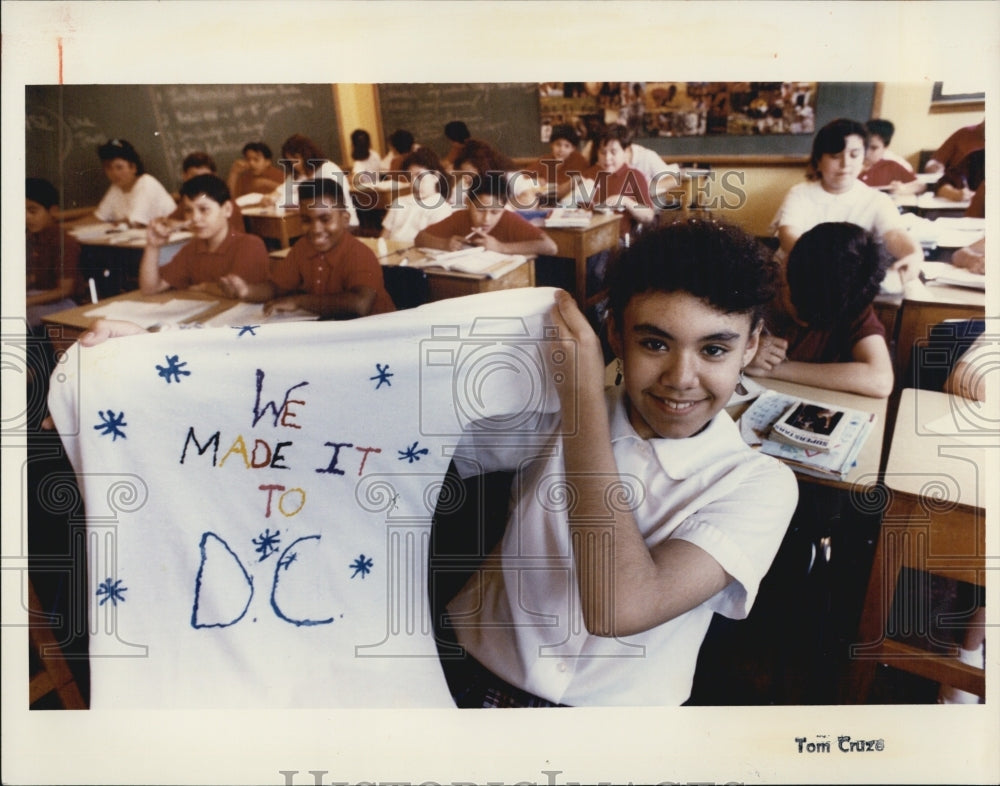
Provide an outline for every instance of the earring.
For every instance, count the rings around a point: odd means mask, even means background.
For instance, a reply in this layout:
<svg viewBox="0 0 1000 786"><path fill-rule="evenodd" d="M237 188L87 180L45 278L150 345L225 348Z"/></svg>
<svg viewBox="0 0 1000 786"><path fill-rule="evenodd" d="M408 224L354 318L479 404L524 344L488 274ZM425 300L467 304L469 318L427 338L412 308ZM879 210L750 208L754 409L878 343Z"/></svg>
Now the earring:
<svg viewBox="0 0 1000 786"><path fill-rule="evenodd" d="M622 361L620 358L616 358L616 375L614 383L617 387L620 385L623 379L623 370Z"/></svg>
<svg viewBox="0 0 1000 786"><path fill-rule="evenodd" d="M748 394L748 390L743 383L744 377L744 370L741 367L738 380L735 389L736 394L743 396Z"/></svg>

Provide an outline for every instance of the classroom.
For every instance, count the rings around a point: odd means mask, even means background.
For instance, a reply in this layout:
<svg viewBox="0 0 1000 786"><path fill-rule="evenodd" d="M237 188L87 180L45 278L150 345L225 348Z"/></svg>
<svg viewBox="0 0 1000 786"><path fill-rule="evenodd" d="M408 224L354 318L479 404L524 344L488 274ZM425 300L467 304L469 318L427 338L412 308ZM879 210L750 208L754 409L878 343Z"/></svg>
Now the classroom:
<svg viewBox="0 0 1000 786"><path fill-rule="evenodd" d="M449 668L462 629L440 627L446 605L458 601L504 534L514 472L461 474L447 452L478 422L516 419L530 455L543 455L545 419L561 406L543 374L529 392L505 370L565 352L548 323L554 288L570 292L560 307L601 343L609 388L623 373L612 326L621 324L602 274L635 249L722 223L750 239L791 290L799 325L779 334L773 321L719 405L755 450L790 468L791 503L744 613L724 614L706 598L705 630L686 646L692 673L648 694L689 706L978 703L985 697L985 489L977 472L998 432L983 404L987 356L1000 340L1000 326L986 314L984 175L968 160L936 161L955 131L980 137L963 151L983 155L985 96L950 92L948 82L730 82L30 85L25 89L26 176L51 184L27 196L67 232L80 255L74 281L51 275L47 302L28 279L28 304L43 306L31 333L51 345L41 367L62 381L29 389L26 431L40 458L31 464L29 514L32 608L62 615L63 627L39 631L31 678L32 708L226 706L572 706L640 703L641 690L598 689L608 675L583 671L576 679L504 671L509 690L499 704L476 704L455 685L482 677ZM793 279L815 229L851 224L873 266L851 295L867 327L842 337L838 357L791 356L813 274ZM845 214L792 223L789 193L848 173L854 190L872 139L886 138L903 180L862 187L889 214L863 226ZM775 418L802 401L818 403L860 423L849 453L806 462L804 448L760 437ZM290 678L265 688L259 677L285 644L307 644L316 634L346 671L309 684ZM109 208L114 161L157 183L171 201L147 218ZM132 652L169 649L176 632L147 623L164 615L177 618L185 641L213 636L222 642L167 658L138 691ZM139 562L185 592L152 594L114 569ZM229 510L267 519L243 548L222 519ZM122 620L133 596L146 617L112 642L93 618ZM83 487L63 509L51 504L52 482L75 470ZM344 518L324 540L303 523L318 504ZM161 531L135 536L120 525L154 519L185 529L183 545ZM652 644L622 634L599 639L623 659ZM560 141L584 162L577 178L558 175ZM156 411L146 436L126 429L142 405ZM240 242L237 267L213 267L221 245ZM459 380L491 394L450 407ZM614 194L603 188L620 172L642 186ZM327 581L324 566L349 556L350 574ZM99 403L126 387L130 412ZM227 667L227 657L242 663L221 685L204 685ZM324 663L314 652L291 667L312 672ZM812 257L848 246L820 239ZM420 426L403 439L394 430L412 419ZM327 608L317 587L337 598L337 612ZM477 362L501 374L474 379ZM254 339L255 353L227 348ZM832 251L822 265L848 264ZM140 380L143 359L158 372Z"/></svg>

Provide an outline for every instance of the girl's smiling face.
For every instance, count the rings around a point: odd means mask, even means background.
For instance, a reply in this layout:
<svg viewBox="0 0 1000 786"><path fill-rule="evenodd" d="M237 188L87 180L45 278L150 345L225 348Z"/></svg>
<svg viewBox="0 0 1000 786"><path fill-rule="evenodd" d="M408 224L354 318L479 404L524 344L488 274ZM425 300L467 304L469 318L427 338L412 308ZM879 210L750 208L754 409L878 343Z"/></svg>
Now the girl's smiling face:
<svg viewBox="0 0 1000 786"><path fill-rule="evenodd" d="M657 291L633 295L624 311L624 324L616 325L613 318L609 321L609 339L616 355L623 360L623 375L630 422L641 438L658 437L679 439L696 435L727 404L735 389L741 370L755 355L759 338L759 328L751 333L751 315L744 313L725 314L687 292L668 292Z"/></svg>

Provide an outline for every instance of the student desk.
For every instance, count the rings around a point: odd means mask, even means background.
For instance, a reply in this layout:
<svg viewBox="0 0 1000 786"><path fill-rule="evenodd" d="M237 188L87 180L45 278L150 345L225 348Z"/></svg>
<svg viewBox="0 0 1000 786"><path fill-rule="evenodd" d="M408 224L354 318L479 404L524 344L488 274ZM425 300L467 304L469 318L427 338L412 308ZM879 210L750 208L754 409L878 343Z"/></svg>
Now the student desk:
<svg viewBox="0 0 1000 786"><path fill-rule="evenodd" d="M242 208L245 223L247 227L247 231L263 238L277 240L282 248L289 248L292 240L302 235L303 231L301 220L298 210L287 210L270 207L251 206Z"/></svg>
<svg viewBox="0 0 1000 786"><path fill-rule="evenodd" d="M987 450L997 453L998 441L997 421L983 410L987 406L935 391L904 389L901 394L884 477L888 500L869 581L859 633L859 641L851 646L852 663L844 700L865 703L878 663L884 663L983 696L984 671L959 663L941 649L955 651L953 642L934 641L929 583L918 584L918 596L896 604L896 615L890 616L902 566L982 586L986 567L985 514L986 487L994 482L984 477ZM930 651L889 637L895 633L914 634L932 647Z"/></svg>
<svg viewBox="0 0 1000 786"><path fill-rule="evenodd" d="M985 315L986 292L982 290L953 286L931 286L915 280L906 284L898 318L899 325L896 340L896 372L904 373L909 369L912 349L916 341L928 337L931 327L947 320L980 318Z"/></svg>
<svg viewBox="0 0 1000 786"><path fill-rule="evenodd" d="M586 304L586 277L588 257L603 251L617 248L620 235L621 214L595 212L588 227L541 227L557 245L557 251L553 256L571 258L575 263L575 298L582 309Z"/></svg>
<svg viewBox="0 0 1000 786"><path fill-rule="evenodd" d="M485 292L535 286L534 258L529 257L524 263L504 270L494 277L449 271L438 268L412 266L427 273L429 291L429 300L433 301ZM359 236L357 239L370 248L383 266L392 267L426 258L421 251L410 243L387 240L384 245L384 254L379 248L379 239ZM290 249L282 249L271 253L271 259L279 259L288 255Z"/></svg>
<svg viewBox="0 0 1000 786"><path fill-rule="evenodd" d="M351 191L356 210L363 211L385 211L398 198L411 193L411 184L407 181L395 179L381 181L375 184L359 184L353 185Z"/></svg>
<svg viewBox="0 0 1000 786"><path fill-rule="evenodd" d="M932 218L941 216L950 217L956 217L963 216L970 204L970 200L958 201L938 197L929 191L919 195L906 194L892 196L893 201L902 212L914 212L923 217Z"/></svg>
<svg viewBox="0 0 1000 786"><path fill-rule="evenodd" d="M219 295L193 290L170 290L152 295L143 295L138 289L101 300L98 304L87 304L53 313L43 317L43 322L55 330L50 330L50 339L57 350L66 350L99 317L86 315L87 313L110 303L122 302L165 303L171 299L207 301L205 310L182 321L189 322L206 320L239 303Z"/></svg>
<svg viewBox="0 0 1000 786"><path fill-rule="evenodd" d="M830 487L851 490L872 485L878 476L882 451L887 412L888 400L773 379L752 378L752 382L785 394L839 406L875 413L876 421L857 457L855 466L844 480L817 477L803 474L795 475L801 480ZM726 408L730 415L736 420L748 406L750 401Z"/></svg>

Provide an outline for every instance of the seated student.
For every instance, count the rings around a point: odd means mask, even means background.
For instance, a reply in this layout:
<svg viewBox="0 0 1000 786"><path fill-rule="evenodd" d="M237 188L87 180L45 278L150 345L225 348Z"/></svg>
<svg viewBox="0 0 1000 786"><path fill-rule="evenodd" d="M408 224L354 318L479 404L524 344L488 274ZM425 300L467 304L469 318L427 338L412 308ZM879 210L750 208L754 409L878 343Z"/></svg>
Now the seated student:
<svg viewBox="0 0 1000 786"><path fill-rule="evenodd" d="M955 165L948 167L936 185L936 195L941 198L957 201L971 201L974 197L976 192L985 181L985 148L981 148L971 152Z"/></svg>
<svg viewBox="0 0 1000 786"><path fill-rule="evenodd" d="M351 133L352 182L359 184L372 184L378 182L381 168L381 157L371 146L371 139L369 133L362 129L356 129Z"/></svg>
<svg viewBox="0 0 1000 786"><path fill-rule="evenodd" d="M575 190L578 200L599 207L607 207L620 212L626 212L636 225L653 223L655 216L646 178L638 171L627 164L627 151L631 144L631 134L625 126L615 124L605 128L595 139L596 151L595 163L582 173L582 181L577 188L565 188L562 196ZM627 221L622 221L622 235L635 228Z"/></svg>
<svg viewBox="0 0 1000 786"><path fill-rule="evenodd" d="M473 175L466 207L457 211L448 218L427 227L418 233L415 239L416 246L449 251L454 251L471 246L480 246L492 251L508 254L539 255L551 255L557 252L556 244L545 232L506 208L509 187L504 176L495 172L483 175Z"/></svg>
<svg viewBox="0 0 1000 786"><path fill-rule="evenodd" d="M755 356L746 369L749 375L778 379L881 398L887 397L893 391L893 368L885 337L885 329L871 306L888 264L884 249L872 235L851 222L821 223L799 237L787 261L784 281L766 316L766 329Z"/></svg>
<svg viewBox="0 0 1000 786"><path fill-rule="evenodd" d="M960 128L951 134L934 153L925 165L924 171L930 173L940 172L944 175L951 168L957 167L966 157L969 153L985 147L985 118L979 124Z"/></svg>
<svg viewBox="0 0 1000 786"><path fill-rule="evenodd" d="M234 160L227 178L227 185L234 200L249 194L271 194L282 186L286 174L272 163L272 153L270 147L262 141L251 141L242 147L242 157Z"/></svg>
<svg viewBox="0 0 1000 786"><path fill-rule="evenodd" d="M73 297L80 288L81 279L78 270L81 247L72 235L62 229L57 216L59 208L59 192L48 180L26 177L26 204L25 215L26 237L26 316L31 329L40 328L45 315L76 306Z"/></svg>
<svg viewBox="0 0 1000 786"><path fill-rule="evenodd" d="M408 172L412 186L412 192L393 201L383 220L381 237L401 242L412 242L420 231L430 225L448 218L453 213L453 206L448 202L449 182L438 156L429 148L423 147L409 154L403 161L403 169Z"/></svg>
<svg viewBox="0 0 1000 786"><path fill-rule="evenodd" d="M447 123L444 128L444 134L450 144L448 152L442 157L441 162L445 172L451 172L454 168L456 159L461 152L464 143L472 136L467 126L463 121L458 120L454 120Z"/></svg>
<svg viewBox="0 0 1000 786"><path fill-rule="evenodd" d="M214 159L208 154L200 151L187 154L182 163L182 178L185 182L199 175L208 174L216 175L217 168ZM245 227L242 212L237 204L233 200L232 205L232 212L229 219L230 228L236 232L245 232ZM176 209L170 216L171 220L179 222L186 221L185 205L180 200Z"/></svg>
<svg viewBox="0 0 1000 786"><path fill-rule="evenodd" d="M865 154L865 165L858 179L871 187L883 189L893 194L918 194L926 190L926 185L917 179L911 168L907 169L888 156L888 148L894 132L894 126L890 121L882 119L871 119L865 125L868 135L868 142Z"/></svg>
<svg viewBox="0 0 1000 786"><path fill-rule="evenodd" d="M158 180L146 172L141 158L135 148L124 139L113 139L98 147L97 151L107 177L111 184L94 213L101 221L117 223L124 222L137 226L146 226L154 219L169 215L177 206L171 196Z"/></svg>
<svg viewBox="0 0 1000 786"><path fill-rule="evenodd" d="M268 279L258 283L245 280L237 274L226 276L221 283L225 295L246 301L266 303L265 313L305 309L326 318L347 319L395 311L395 307L385 287L381 267L373 252L349 232L348 196L336 180L318 179L299 184L300 198L298 208L305 232L284 259L275 260Z"/></svg>
<svg viewBox="0 0 1000 786"><path fill-rule="evenodd" d="M706 221L686 221L645 233L618 259L611 272L608 334L620 363L619 385L605 388L605 365L600 341L567 292L557 292L552 314L559 357L570 358L557 387L562 412L532 426L532 435L548 439L529 453L516 440L479 439L470 431L458 449L454 466L465 477L498 469L517 469L506 530L487 570L477 570L449 604L441 639L455 638L465 657L442 660L451 690L459 707L680 705L689 697L698 653L715 612L734 619L747 617L796 507L797 483L788 467L747 447L725 408L758 344L762 308L772 295L775 268L752 237L737 228ZM615 490L631 489L628 504L609 504Z"/></svg>
<svg viewBox="0 0 1000 786"><path fill-rule="evenodd" d="M396 129L388 138L389 151L382 159L381 166L382 173L402 172L402 162L405 157L419 147L415 142L413 134L405 129Z"/></svg>
<svg viewBox="0 0 1000 786"><path fill-rule="evenodd" d="M556 191L570 183L572 173L582 174L589 167L589 163L578 150L579 136L572 126L565 124L558 124L552 127L550 138L551 155L541 157L525 168L536 176L540 189L544 191L547 187Z"/></svg>
<svg viewBox="0 0 1000 786"><path fill-rule="evenodd" d="M287 209L294 208L297 204L298 187L301 183L321 179L327 179L336 181L346 193L348 188L345 173L336 164L329 160L312 140L302 134L294 134L284 141L281 151L281 160L291 163L291 171L277 191L263 201ZM353 202L348 195L347 207L350 218L350 226L358 226L358 220Z"/></svg>
<svg viewBox="0 0 1000 786"><path fill-rule="evenodd" d="M467 140L455 160L454 169L456 186L453 193L453 204L457 207L464 207L468 186L476 175L484 176L491 173L503 175L508 185L509 192L508 196L513 208L526 208L536 203L537 197L534 181L529 173L519 171L516 163L506 155L485 141L472 138Z"/></svg>
<svg viewBox="0 0 1000 786"><path fill-rule="evenodd" d="M922 249L907 232L897 207L889 196L869 187L858 179L864 161L867 133L865 127L856 121L842 118L832 121L818 131L814 139L806 176L808 182L793 186L786 195L771 226L780 241L776 257L781 263L786 259L799 236L819 223L848 221L876 234L895 261L889 269L897 271L904 283L917 277L923 257Z"/></svg>
<svg viewBox="0 0 1000 786"><path fill-rule="evenodd" d="M964 268L974 273L985 275L985 236L975 242L957 250L951 256L950 263L956 267Z"/></svg>
<svg viewBox="0 0 1000 786"><path fill-rule="evenodd" d="M229 222L233 206L226 183L213 174L202 174L185 181L180 188L186 223L195 236L180 249L167 264L160 266L160 250L176 226L169 220L156 220L147 228L147 244L140 263L139 283L142 294L152 294L171 288L205 288L230 274L235 274L252 283L266 281L270 261L263 241L255 235L234 231Z"/></svg>

